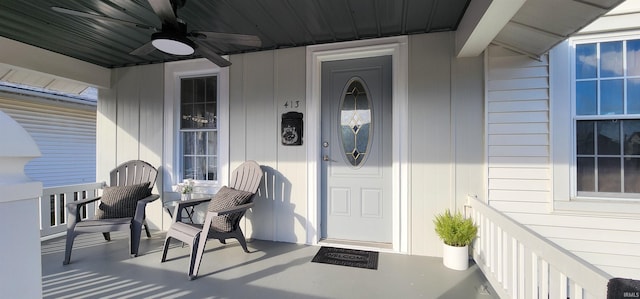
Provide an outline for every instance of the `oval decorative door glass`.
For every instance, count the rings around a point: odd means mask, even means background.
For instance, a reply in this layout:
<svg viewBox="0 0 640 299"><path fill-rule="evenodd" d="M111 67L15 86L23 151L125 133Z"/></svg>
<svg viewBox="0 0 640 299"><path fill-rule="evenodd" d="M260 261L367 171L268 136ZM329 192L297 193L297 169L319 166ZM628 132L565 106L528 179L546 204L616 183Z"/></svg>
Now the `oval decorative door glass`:
<svg viewBox="0 0 640 299"><path fill-rule="evenodd" d="M362 166L368 155L371 142L373 120L371 102L368 95L368 90L364 82L360 79L356 77L348 81L344 90L340 106L340 138L345 160L354 167Z"/></svg>

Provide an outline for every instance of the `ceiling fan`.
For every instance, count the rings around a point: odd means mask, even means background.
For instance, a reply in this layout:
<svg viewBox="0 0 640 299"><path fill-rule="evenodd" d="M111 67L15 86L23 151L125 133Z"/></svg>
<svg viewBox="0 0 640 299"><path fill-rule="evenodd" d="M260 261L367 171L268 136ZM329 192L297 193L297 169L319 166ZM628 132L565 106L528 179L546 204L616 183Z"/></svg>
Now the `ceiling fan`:
<svg viewBox="0 0 640 299"><path fill-rule="evenodd" d="M129 53L138 56L143 56L148 54L157 49L167 54L184 56L186 55L199 54L219 66L224 67L231 65L231 62L223 58L212 49L208 47L204 41L233 44L252 47L261 47L261 42L260 38L254 35L234 34L228 33L197 31L187 31L187 23L177 17L177 10L185 5L186 0L148 0L153 10L162 22L162 27L159 29L153 26L133 22L125 20L112 18L100 15L54 6L50 8L59 13L117 23L155 31L151 36L151 40L145 44Z"/></svg>

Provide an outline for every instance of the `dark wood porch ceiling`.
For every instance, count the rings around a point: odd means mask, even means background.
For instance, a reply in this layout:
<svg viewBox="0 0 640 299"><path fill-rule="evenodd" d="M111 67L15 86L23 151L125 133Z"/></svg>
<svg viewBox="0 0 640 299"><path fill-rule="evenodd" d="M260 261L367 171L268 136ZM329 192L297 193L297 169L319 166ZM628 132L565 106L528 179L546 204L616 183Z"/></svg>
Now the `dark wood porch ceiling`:
<svg viewBox="0 0 640 299"><path fill-rule="evenodd" d="M178 17L187 22L189 30L210 31L256 35L262 40L262 46L258 48L216 43L208 43L220 55L309 45L411 34L456 30L470 0L188 0L185 6L178 10ZM135 27L117 23L62 14L51 9L55 6L93 14L161 27L160 21L146 0L89 0L83 1L51 0L26 1L22 0L1 0L0 5L0 36L65 55L108 68L194 58L190 56L183 57L167 55L157 50L148 55L140 57L128 53L149 41L153 30Z"/></svg>

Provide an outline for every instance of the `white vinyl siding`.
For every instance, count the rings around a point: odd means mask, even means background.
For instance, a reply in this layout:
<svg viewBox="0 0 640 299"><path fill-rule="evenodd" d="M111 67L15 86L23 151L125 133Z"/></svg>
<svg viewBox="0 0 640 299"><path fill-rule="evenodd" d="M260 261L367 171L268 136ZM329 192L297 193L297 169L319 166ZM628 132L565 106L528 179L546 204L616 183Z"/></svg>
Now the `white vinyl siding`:
<svg viewBox="0 0 640 299"><path fill-rule="evenodd" d="M487 111L488 197L491 205L497 205L515 213L525 202L528 209L545 211L551 195L551 185L549 139L549 119L548 64L545 56L542 60L533 60L528 57L493 45L488 51L487 90Z"/></svg>
<svg viewBox="0 0 640 299"><path fill-rule="evenodd" d="M91 182L96 182L96 106L75 104L63 104L57 101L49 101L42 99L31 101L24 99L11 99L11 94L0 95L0 109L10 116L27 130L40 149L42 156L31 161L25 166L25 173L33 180L42 182L44 187L59 186ZM6 140L2 142L12 142Z"/></svg>
<svg viewBox="0 0 640 299"><path fill-rule="evenodd" d="M640 279L640 221L631 214L595 212L568 212L557 209L553 204L560 202L570 202L569 185L568 156L559 151L570 151L573 143L569 136L571 116L570 110L557 108L570 102L570 98L553 90L568 88L569 77L561 79L549 75L551 69L559 70L557 57L552 55L550 60L546 57L536 60L493 45L487 51L487 136L488 198L490 205L589 262L615 276Z"/></svg>

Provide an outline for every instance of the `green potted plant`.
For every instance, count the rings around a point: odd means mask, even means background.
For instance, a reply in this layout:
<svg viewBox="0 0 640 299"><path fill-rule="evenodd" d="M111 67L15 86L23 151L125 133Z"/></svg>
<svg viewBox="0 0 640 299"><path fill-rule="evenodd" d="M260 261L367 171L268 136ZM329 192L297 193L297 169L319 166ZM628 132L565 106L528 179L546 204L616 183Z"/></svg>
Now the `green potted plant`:
<svg viewBox="0 0 640 299"><path fill-rule="evenodd" d="M443 262L446 267L457 270L466 270L468 267L468 247L477 235L477 227L470 218L465 218L460 212L452 213L448 208L444 213L436 215L433 221L435 225L435 231L443 242Z"/></svg>

